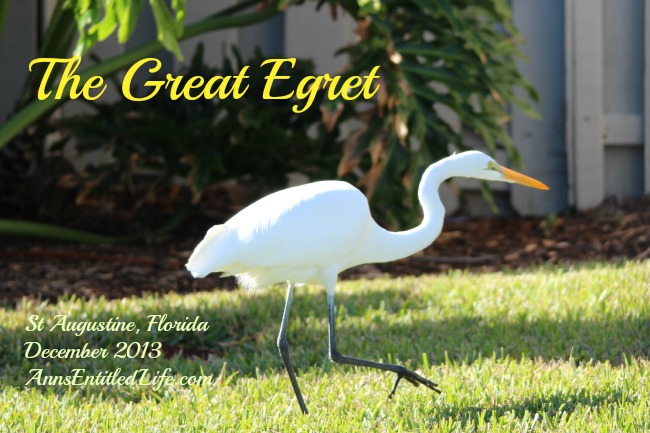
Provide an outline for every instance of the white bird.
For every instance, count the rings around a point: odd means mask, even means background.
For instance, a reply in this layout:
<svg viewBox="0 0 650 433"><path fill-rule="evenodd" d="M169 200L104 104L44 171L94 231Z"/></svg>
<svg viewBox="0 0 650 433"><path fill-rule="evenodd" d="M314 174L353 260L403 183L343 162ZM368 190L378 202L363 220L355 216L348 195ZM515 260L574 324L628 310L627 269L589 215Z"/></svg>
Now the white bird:
<svg viewBox="0 0 650 433"><path fill-rule="evenodd" d="M441 232L444 215L444 208L437 190L443 181L456 176L517 183L539 189L549 189L543 183L501 166L488 156L478 151L469 151L447 157L429 166L424 173L419 186L418 195L424 216L422 223L413 229L401 232L390 232L379 226L372 218L366 197L358 189L343 181L322 181L289 188L270 194L242 210L224 224L213 226L195 249L186 266L194 277L203 277L213 272L223 272L222 276L235 275L240 286L254 288L287 281L288 286L285 305L277 344L302 412L308 412L291 363L286 334L289 313L295 287L306 283L323 284L327 292L329 319L329 358L336 363L359 365L393 372L398 375L389 395L391 399L402 377L416 386L422 384L439 393L438 385L400 365L376 362L342 355L336 350L334 292L338 274L344 270L361 264L386 262L406 257L426 247L434 241Z"/></svg>

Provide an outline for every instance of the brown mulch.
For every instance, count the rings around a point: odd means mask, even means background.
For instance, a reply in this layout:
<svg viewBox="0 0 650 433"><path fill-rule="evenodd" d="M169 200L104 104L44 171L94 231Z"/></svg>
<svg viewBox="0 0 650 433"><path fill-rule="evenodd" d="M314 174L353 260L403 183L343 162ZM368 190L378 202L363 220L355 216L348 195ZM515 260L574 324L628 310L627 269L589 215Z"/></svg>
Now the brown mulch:
<svg viewBox="0 0 650 433"><path fill-rule="evenodd" d="M650 258L650 195L619 205L608 203L591 212L543 219L524 218L468 219L452 218L445 222L443 232L434 244L421 253L409 258L390 263L366 265L345 272L343 277L372 277L387 273L391 275L438 273L457 268L485 271L507 268L525 268L533 265L629 259L646 260ZM184 268L185 262L209 225L205 219L189 222L190 229L172 239L153 245L91 246L10 238L0 239L0 303L13 305L23 297L54 300L63 295L116 298L152 292L188 292L208 290L216 288L231 289L235 286L232 278L221 279L213 275L203 279L193 279Z"/></svg>

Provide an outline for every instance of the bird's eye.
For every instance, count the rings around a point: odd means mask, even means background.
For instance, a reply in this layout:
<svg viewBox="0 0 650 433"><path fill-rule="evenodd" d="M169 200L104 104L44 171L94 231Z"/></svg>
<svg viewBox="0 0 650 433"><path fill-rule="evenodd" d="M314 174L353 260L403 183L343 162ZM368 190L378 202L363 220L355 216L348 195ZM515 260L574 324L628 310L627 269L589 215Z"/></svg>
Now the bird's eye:
<svg viewBox="0 0 650 433"><path fill-rule="evenodd" d="M493 161L489 161L486 170L498 171L498 164Z"/></svg>

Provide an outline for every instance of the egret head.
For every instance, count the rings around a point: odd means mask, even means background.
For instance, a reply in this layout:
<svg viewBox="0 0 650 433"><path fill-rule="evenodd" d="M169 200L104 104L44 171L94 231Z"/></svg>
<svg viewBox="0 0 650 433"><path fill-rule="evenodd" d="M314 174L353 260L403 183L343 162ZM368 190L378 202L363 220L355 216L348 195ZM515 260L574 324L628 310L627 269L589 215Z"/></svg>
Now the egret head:
<svg viewBox="0 0 650 433"><path fill-rule="evenodd" d="M539 189L548 190L548 186L534 179L502 166L489 156L479 151L467 151L454 156L462 160L463 171L465 172L467 177L471 177L491 181L503 181L513 183L517 183L526 186Z"/></svg>

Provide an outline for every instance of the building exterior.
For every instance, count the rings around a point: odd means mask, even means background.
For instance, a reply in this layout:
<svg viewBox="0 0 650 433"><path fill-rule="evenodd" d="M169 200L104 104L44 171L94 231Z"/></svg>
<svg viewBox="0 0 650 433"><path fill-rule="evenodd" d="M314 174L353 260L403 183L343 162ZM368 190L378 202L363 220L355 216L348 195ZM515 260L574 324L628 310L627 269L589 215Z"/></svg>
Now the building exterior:
<svg viewBox="0 0 650 433"><path fill-rule="evenodd" d="M500 185L494 186L497 194L505 197L517 213L524 215L542 215L572 208L587 209L599 205L607 196L622 199L650 193L650 107L650 68L650 7L645 0L511 0L515 23L527 42L523 49L529 59L519 61L520 70L538 89L542 100L537 106L541 119L531 119L513 109L510 132L522 157L526 173L547 183L552 189L546 192ZM315 2L308 2L300 6L288 8L284 14L261 24L241 29L225 30L182 42L181 47L187 58L201 40L206 46L206 61L218 62L230 45L237 44L245 57L259 44L265 54L314 59L318 73L335 73L345 64L345 57L333 55L345 43L354 40L354 22L345 16L333 21L327 7L315 12ZM0 118L4 118L11 109L27 73L27 63L36 56L40 22L45 21L55 4L54 0L12 2L0 46ZM192 0L187 3L187 24L227 5L233 0ZM155 25L148 11L143 17L127 47L136 46L155 36ZM100 44L95 51L101 57L118 53L121 47L112 39ZM455 186L471 193L478 190L478 183L460 179ZM453 211L459 204L450 191L443 191L449 210ZM175 69L173 55L167 55L164 63ZM70 114L81 108L68 103L64 108ZM480 143L468 135L468 145L480 147Z"/></svg>

